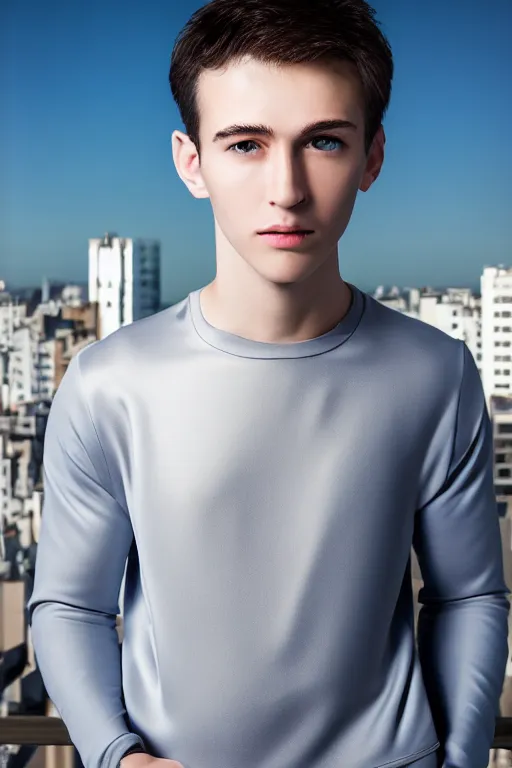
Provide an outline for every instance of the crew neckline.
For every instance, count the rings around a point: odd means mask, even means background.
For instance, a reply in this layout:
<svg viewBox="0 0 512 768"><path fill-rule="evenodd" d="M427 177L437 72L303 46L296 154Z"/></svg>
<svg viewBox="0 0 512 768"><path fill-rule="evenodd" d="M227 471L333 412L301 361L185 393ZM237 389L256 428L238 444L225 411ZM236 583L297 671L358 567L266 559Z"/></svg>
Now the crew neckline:
<svg viewBox="0 0 512 768"><path fill-rule="evenodd" d="M302 358L327 352L341 345L352 335L359 323L365 308L365 298L363 292L351 283L345 281L351 291L352 297L351 305L342 320L331 330L317 337L310 339L286 343L262 342L246 338L218 328L211 325L203 315L200 302L200 295L204 287L198 289L189 293L189 306L192 322L196 332L202 340L211 346L221 351L241 357L256 358Z"/></svg>

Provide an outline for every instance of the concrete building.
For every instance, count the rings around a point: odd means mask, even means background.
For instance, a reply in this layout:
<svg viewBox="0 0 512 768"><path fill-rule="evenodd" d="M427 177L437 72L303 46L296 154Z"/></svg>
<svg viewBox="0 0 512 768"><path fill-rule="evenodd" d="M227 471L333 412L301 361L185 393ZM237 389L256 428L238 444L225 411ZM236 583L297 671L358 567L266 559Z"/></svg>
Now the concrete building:
<svg viewBox="0 0 512 768"><path fill-rule="evenodd" d="M123 238L107 233L102 239L94 238L89 240L89 301L99 303L99 338L101 339L123 326L158 312L160 307L160 245L158 241L150 240Z"/></svg>
<svg viewBox="0 0 512 768"><path fill-rule="evenodd" d="M512 395L512 360L511 356L512 334L512 269L500 265L496 267L485 267L481 279L482 309L482 380L487 402L490 408L490 395Z"/></svg>
<svg viewBox="0 0 512 768"><path fill-rule="evenodd" d="M491 420L493 427L494 462L494 481L497 500L502 509L502 514L507 514L509 506L512 502L512 398L491 394L489 403Z"/></svg>
<svg viewBox="0 0 512 768"><path fill-rule="evenodd" d="M14 329L19 326L26 317L26 305L23 303L17 303L12 300L10 296L6 295L6 298L0 302L0 349L3 347L8 347L12 345L12 340Z"/></svg>
<svg viewBox="0 0 512 768"><path fill-rule="evenodd" d="M98 307L96 303L76 304L77 294L76 286L70 286L68 301L59 299L38 304L33 313L27 317L26 305L16 305L12 302L0 305L0 413L19 410L23 404L35 403L52 399L72 356L81 348L97 340L98 327Z"/></svg>
<svg viewBox="0 0 512 768"><path fill-rule="evenodd" d="M8 407L14 411L22 404L35 401L38 397L38 372L37 368L39 336L37 325L32 319L26 319L13 333L13 346L9 359L8 381L9 387L9 398Z"/></svg>
<svg viewBox="0 0 512 768"><path fill-rule="evenodd" d="M9 293L5 292L0 294L0 412L4 409L8 407L10 399L9 365L10 357L15 348L14 343L14 335L15 329L19 328L22 323L26 318L26 305L15 303ZM4 285L0 280L0 287Z"/></svg>

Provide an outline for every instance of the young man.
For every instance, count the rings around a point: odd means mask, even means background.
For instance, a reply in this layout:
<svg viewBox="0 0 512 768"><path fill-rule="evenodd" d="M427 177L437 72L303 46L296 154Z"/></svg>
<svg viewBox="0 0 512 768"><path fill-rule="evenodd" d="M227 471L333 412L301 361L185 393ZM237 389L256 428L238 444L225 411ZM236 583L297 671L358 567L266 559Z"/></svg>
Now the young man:
<svg viewBox="0 0 512 768"><path fill-rule="evenodd" d="M34 645L47 688L88 768L140 768L163 759L174 768L436 768L486 767L506 664L508 603L493 485L491 428L478 371L466 345L423 323L387 309L339 276L337 244L349 221L358 190L367 191L381 171L385 138L381 123L389 99L393 66L389 48L364 0L215 0L194 14L174 48L170 79L187 131L172 134L175 168L194 198L210 198L215 221L216 279L165 311L124 328L80 352L71 363L52 405L45 443L45 499L35 587L30 606ZM415 649L410 563L411 545L415 546L424 579L418 645ZM115 628L119 590L127 559L122 667ZM300 234L266 234L286 227Z"/></svg>

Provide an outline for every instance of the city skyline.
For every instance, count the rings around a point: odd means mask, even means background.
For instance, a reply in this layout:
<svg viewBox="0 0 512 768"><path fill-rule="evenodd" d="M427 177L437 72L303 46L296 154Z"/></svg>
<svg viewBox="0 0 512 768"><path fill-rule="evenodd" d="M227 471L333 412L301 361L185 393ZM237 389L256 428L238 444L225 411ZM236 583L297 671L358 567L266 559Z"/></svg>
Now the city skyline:
<svg viewBox="0 0 512 768"><path fill-rule="evenodd" d="M29 0L22 9L11 5L0 10L5 66L0 76L7 98L6 118L0 126L0 158L6 171L0 208L0 265L7 286L40 285L44 276L54 280L86 282L88 240L111 231L130 238L157 238L162 244L162 301L173 300L215 277L213 218L209 202L194 201L175 172L170 141L172 130L183 128L167 82L170 53L177 33L201 2L184 1L178 8L156 0L135 8L91 1L86 13L57 0L41 6ZM440 3L375 0L372 4L394 51L395 75L390 107L384 122L387 137L386 156L381 177L367 194L359 194L351 222L339 245L341 275L366 290L381 285L477 285L484 264L506 263L511 251L508 180L512 174L512 157L504 133L512 115L512 101L507 95L512 58L508 43L512 24L512 6L504 0L486 6L485 1Z"/></svg>

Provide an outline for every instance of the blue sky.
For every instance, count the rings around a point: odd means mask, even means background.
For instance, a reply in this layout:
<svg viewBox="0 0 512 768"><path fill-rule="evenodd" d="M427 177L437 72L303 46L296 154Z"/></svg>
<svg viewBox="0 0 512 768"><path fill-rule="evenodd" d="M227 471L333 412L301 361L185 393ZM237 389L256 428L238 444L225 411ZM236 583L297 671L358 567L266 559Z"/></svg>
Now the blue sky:
<svg viewBox="0 0 512 768"><path fill-rule="evenodd" d="M0 5L0 91L5 95L0 128L0 275L14 286L40 283L43 278L87 281L87 240L111 230L128 237L156 237L162 241L163 301L175 301L214 278L213 214L208 200L194 200L174 171L170 140L173 129L184 129L168 85L168 66L175 37L192 12L204 3L190 0L88 0L84 4L62 0L8 0ZM349 228L340 242L341 275L367 291L379 284L477 285L483 264L510 263L512 254L511 178L512 68L512 2L505 0L376 0L372 3L393 50L396 70L391 103L385 122L387 137L385 166L379 179L369 193L359 195Z"/></svg>

